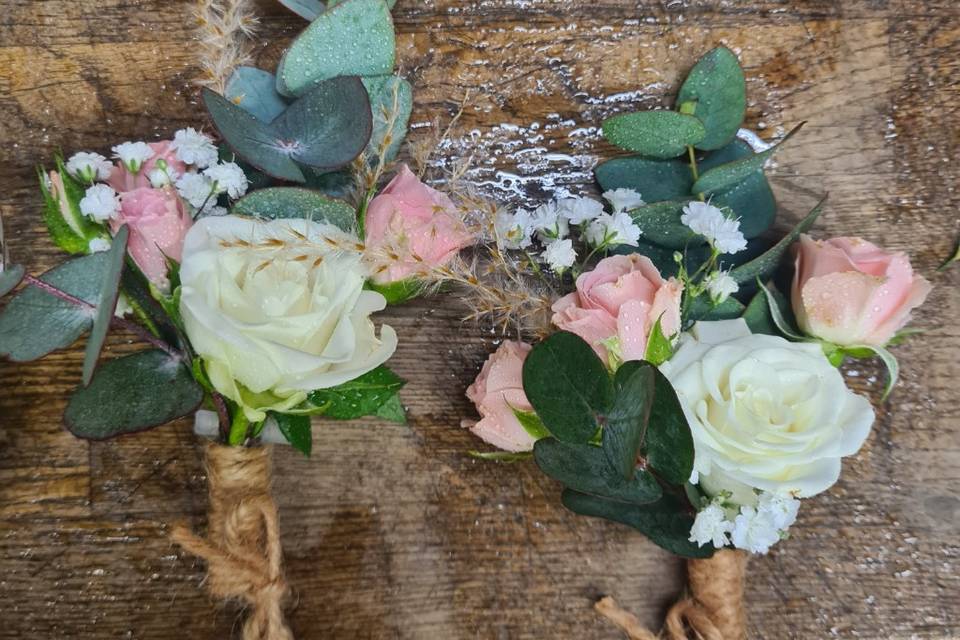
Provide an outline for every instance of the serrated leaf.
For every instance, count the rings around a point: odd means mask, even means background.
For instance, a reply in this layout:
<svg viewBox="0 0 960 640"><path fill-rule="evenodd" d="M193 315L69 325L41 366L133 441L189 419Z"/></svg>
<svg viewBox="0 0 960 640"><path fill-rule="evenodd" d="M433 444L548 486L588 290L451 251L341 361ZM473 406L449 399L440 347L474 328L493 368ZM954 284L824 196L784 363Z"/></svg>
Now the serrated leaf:
<svg viewBox="0 0 960 640"><path fill-rule="evenodd" d="M324 4L318 0L279 0L281 4L291 11L308 21L312 21L325 11Z"/></svg>
<svg viewBox="0 0 960 640"><path fill-rule="evenodd" d="M565 507L578 514L602 518L627 525L641 532L657 545L675 554L689 558L708 558L716 551L710 544L702 547L688 540L693 522L693 517L678 498L665 493L656 503L645 505L635 505L618 502L567 489L562 496L562 501Z"/></svg>
<svg viewBox="0 0 960 640"><path fill-rule="evenodd" d="M24 266L20 265L10 265L0 271L0 297L4 296L14 289L22 280L25 274Z"/></svg>
<svg viewBox="0 0 960 640"><path fill-rule="evenodd" d="M270 413L271 417L276 421L278 429L287 441L296 449L308 457L311 455L312 447L312 435L311 420L309 416L301 415L289 415L281 413Z"/></svg>
<svg viewBox="0 0 960 640"><path fill-rule="evenodd" d="M617 471L624 480L630 480L637 471L638 456L644 437L651 410L654 390L654 382L653 367L648 363L637 361L627 361L619 367L614 377L615 394L612 406L602 431L602 450L611 467Z"/></svg>
<svg viewBox="0 0 960 640"><path fill-rule="evenodd" d="M110 249L106 252L107 258L107 266L104 273L91 332L86 345L82 370L82 381L84 386L89 385L93 375L115 311L120 289L120 281L124 266L129 228L124 223L114 237Z"/></svg>
<svg viewBox="0 0 960 640"><path fill-rule="evenodd" d="M644 205L628 212L641 230L643 238L658 245L672 249L682 249L690 245L702 244L706 242L705 238L691 230L688 226L682 223L683 207L690 203L690 199L665 201Z"/></svg>
<svg viewBox="0 0 960 640"><path fill-rule="evenodd" d="M332 224L345 231L353 231L356 212L352 206L341 200L331 199L316 191L298 187L273 187L255 191L241 198L233 206L231 213L269 219L302 218Z"/></svg>
<svg viewBox="0 0 960 640"><path fill-rule="evenodd" d="M794 229L769 250L760 256L731 270L729 274L739 285L759 279L763 280L769 277L779 265L781 260L791 245L805 232L813 225L820 214L826 198L824 197L797 225Z"/></svg>
<svg viewBox="0 0 960 640"><path fill-rule="evenodd" d="M562 442L554 438L546 438L538 441L534 446L534 460L543 472L566 486L588 494L604 496L617 501L635 504L646 504L658 500L661 494L661 490L655 479L646 472L639 470L630 479L626 479L610 464L606 455L600 448L587 444L575 444Z"/></svg>
<svg viewBox="0 0 960 640"><path fill-rule="evenodd" d="M666 200L674 200L688 198L693 182L690 166L686 163L676 159L660 160L635 156L610 159L598 165L593 172L603 191L621 188L628 188L637 191L647 203L654 203Z"/></svg>
<svg viewBox="0 0 960 640"><path fill-rule="evenodd" d="M395 393L375 411L375 416L397 424L405 425L407 421L406 413L399 395Z"/></svg>
<svg viewBox="0 0 960 640"><path fill-rule="evenodd" d="M235 69L231 75L225 87L224 97L251 114L264 123L270 123L284 111L288 105L287 101L276 91L276 79L273 73L254 67L242 66Z"/></svg>
<svg viewBox="0 0 960 640"><path fill-rule="evenodd" d="M744 118L746 110L746 85L743 71L735 54L725 47L720 46L703 55L690 71L677 96L677 104L695 102L693 113L703 124L707 134L695 147L707 150L717 149L729 143L735 136Z"/></svg>
<svg viewBox="0 0 960 640"><path fill-rule="evenodd" d="M692 194L711 195L727 189L742 182L755 173L762 170L765 163L782 145L800 130L804 123L800 123L775 145L759 153L727 163L721 165L702 173L691 189Z"/></svg>
<svg viewBox="0 0 960 640"><path fill-rule="evenodd" d="M78 388L69 401L64 416L67 428L77 437L99 440L154 427L191 413L199 406L203 398L203 390L194 380L187 366L181 361L160 350L146 350L109 361L97 370L89 386Z"/></svg>
<svg viewBox="0 0 960 640"><path fill-rule="evenodd" d="M372 160L378 157L381 148L385 148L384 162L391 162L396 156L406 135L413 104L413 95L411 86L405 79L394 76L375 76L361 79L369 95L373 122L372 134L367 149L367 155ZM389 136L389 144L384 143Z"/></svg>
<svg viewBox="0 0 960 640"><path fill-rule="evenodd" d="M549 431L539 417L535 412L525 411L510 407L515 417L527 433L536 440L548 437L551 435Z"/></svg>
<svg viewBox="0 0 960 640"><path fill-rule="evenodd" d="M603 134L612 144L630 151L654 158L674 158L685 152L688 146L695 145L703 139L706 133L702 123L695 117L671 111L646 111L617 115L605 120L602 126Z"/></svg>
<svg viewBox="0 0 960 640"><path fill-rule="evenodd" d="M585 341L572 333L560 331L535 345L524 362L522 375L524 391L534 409L551 433L557 438L566 442L585 443L593 437L598 427L598 414L605 412L610 406L613 396L613 384L604 364Z"/></svg>
<svg viewBox="0 0 960 640"><path fill-rule="evenodd" d="M375 369L362 375L355 379L334 387L314 391L309 396L309 401L313 406L324 407L323 416L339 419L351 419L373 415L404 386L405 382L384 364Z"/></svg>
<svg viewBox="0 0 960 640"><path fill-rule="evenodd" d="M656 321L648 339L644 357L645 360L656 366L668 361L673 354L673 346L669 337L664 335L661 322L662 314Z"/></svg>
<svg viewBox="0 0 960 640"><path fill-rule="evenodd" d="M302 95L319 82L339 76L371 76L388 74L393 70L395 59L395 35L389 9L383 0L346 0L317 17L291 44L281 59L277 72L277 89L282 95L295 96Z"/></svg>
<svg viewBox="0 0 960 640"><path fill-rule="evenodd" d="M676 393L669 381L657 368L651 366L654 376L654 389L653 400L643 446L647 464L664 480L675 485L682 485L688 481L692 473L694 460L694 447L693 438L683 410Z"/></svg>

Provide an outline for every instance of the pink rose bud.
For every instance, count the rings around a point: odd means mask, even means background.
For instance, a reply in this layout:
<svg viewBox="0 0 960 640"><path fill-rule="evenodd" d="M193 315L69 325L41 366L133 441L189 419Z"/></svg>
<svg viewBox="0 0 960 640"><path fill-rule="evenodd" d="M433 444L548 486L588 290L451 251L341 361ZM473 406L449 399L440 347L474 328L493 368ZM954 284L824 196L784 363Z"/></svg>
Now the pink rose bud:
<svg viewBox="0 0 960 640"><path fill-rule="evenodd" d="M121 203L120 214L110 222L113 234L124 224L129 226L128 252L148 279L162 289L169 285L167 278L167 257L179 262L181 260L184 236L192 224L192 219L185 211L179 196L171 189L138 188L120 195Z"/></svg>
<svg viewBox="0 0 960 640"><path fill-rule="evenodd" d="M611 256L601 260L592 271L581 274L576 280L576 291L554 302L552 322L559 328L576 334L588 342L600 357L610 364L610 356L614 355L623 361L643 359L651 331L659 317L663 334L668 337L679 331L682 283L674 278L664 279L648 257L637 254ZM609 344L611 338L618 338L620 353L611 355L604 343Z"/></svg>
<svg viewBox="0 0 960 640"><path fill-rule="evenodd" d="M148 144L155 154L145 161L137 174L131 174L120 161L116 162L107 183L116 191L120 193L151 186L149 175L152 170L157 167L158 161L163 160L166 164L166 169L172 178L171 182L175 181L177 176L182 175L186 170L186 164L177 158L175 151L170 149L171 141L161 141Z"/></svg>
<svg viewBox="0 0 960 640"><path fill-rule="evenodd" d="M446 264L464 247L472 243L473 239L460 218L452 201L444 194L425 185L404 165L390 183L369 203L365 218L366 243L368 252L375 262L385 264L387 268L374 275L373 280L380 284L398 281L424 273L427 268ZM387 260L378 253L398 253L399 260Z"/></svg>
<svg viewBox="0 0 960 640"><path fill-rule="evenodd" d="M840 345L885 345L909 320L911 311L923 303L932 287L924 277L914 274L908 256L902 252L890 253L865 240L854 237L839 237L819 242L803 234L797 245L794 279L792 289L792 304L800 328L809 335Z"/></svg>
<svg viewBox="0 0 960 640"><path fill-rule="evenodd" d="M476 435L491 445L507 451L518 452L532 450L535 440L524 428L512 410L532 412L532 408L523 390L522 383L522 366L532 347L522 342L506 341L487 360L474 383L467 388L467 396L476 406L482 419L475 423L464 421L464 426L469 428Z"/></svg>

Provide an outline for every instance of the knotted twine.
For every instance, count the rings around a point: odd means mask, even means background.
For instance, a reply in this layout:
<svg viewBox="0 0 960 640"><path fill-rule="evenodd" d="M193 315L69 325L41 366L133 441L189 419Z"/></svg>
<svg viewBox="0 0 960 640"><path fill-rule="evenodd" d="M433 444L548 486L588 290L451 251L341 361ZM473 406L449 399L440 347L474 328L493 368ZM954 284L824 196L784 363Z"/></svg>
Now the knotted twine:
<svg viewBox="0 0 960 640"><path fill-rule="evenodd" d="M667 640L746 640L746 618L744 599L747 557L745 551L719 550L710 559L692 559L687 562L689 595L673 605L667 616L666 623L661 636ZM644 627L634 615L620 608L612 597L606 596L596 603L595 609L623 630L631 640L657 640L658 636ZM687 627L693 633L688 637Z"/></svg>
<svg viewBox="0 0 960 640"><path fill-rule="evenodd" d="M206 538L199 537L184 525L175 526L171 534L173 541L189 552L205 560L208 566L206 585L210 594L218 598L241 601L249 610L242 632L242 640L294 640L285 619L284 608L290 597L290 591L283 574L277 507L270 494L271 474L270 452L267 447L246 448L208 444L205 453L209 492L208 529Z"/></svg>

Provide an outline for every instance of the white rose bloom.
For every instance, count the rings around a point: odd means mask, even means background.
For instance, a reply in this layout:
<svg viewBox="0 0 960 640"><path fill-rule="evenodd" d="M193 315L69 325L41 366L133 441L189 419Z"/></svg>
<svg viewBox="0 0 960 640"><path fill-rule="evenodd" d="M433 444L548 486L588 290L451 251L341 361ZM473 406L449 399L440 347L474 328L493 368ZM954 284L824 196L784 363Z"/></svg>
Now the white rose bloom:
<svg viewBox="0 0 960 640"><path fill-rule="evenodd" d="M734 254L747 248L747 242L739 228L739 220L727 218L719 208L704 202L692 201L683 207L681 222L696 233L705 237L721 254Z"/></svg>
<svg viewBox="0 0 960 640"><path fill-rule="evenodd" d="M230 162L216 164L208 168L203 171L203 175L207 177L214 185L217 193L222 193L226 192L230 198L236 199L242 196L246 193L248 186L248 181L242 169L236 163Z"/></svg>
<svg viewBox="0 0 960 640"><path fill-rule="evenodd" d="M131 173L138 174L144 162L145 162L154 156L154 152L148 144L139 140L138 142L127 142L111 147L114 153L113 157L118 159L127 169Z"/></svg>
<svg viewBox="0 0 960 640"><path fill-rule="evenodd" d="M120 200L116 192L110 187L104 184L97 184L86 189L84 197L78 202L81 213L100 223L115 218L120 207Z"/></svg>
<svg viewBox="0 0 960 640"><path fill-rule="evenodd" d="M780 531L768 513L761 512L749 506L743 506L734 521L731 537L734 546L757 554L765 554L769 548L780 540Z"/></svg>
<svg viewBox="0 0 960 640"><path fill-rule="evenodd" d="M614 212L629 211L645 204L640 193L632 189L624 188L617 188L617 189L605 191L602 195L612 206Z"/></svg>
<svg viewBox="0 0 960 640"><path fill-rule="evenodd" d="M193 165L198 168L203 169L217 162L218 158L217 148L213 143L211 138L189 127L175 132L170 148L175 151L178 159L187 164Z"/></svg>
<svg viewBox="0 0 960 640"><path fill-rule="evenodd" d="M198 173L189 172L181 176L176 181L176 188L181 197L192 205L196 209L211 201L215 202L212 192L213 186L210 180Z"/></svg>
<svg viewBox="0 0 960 640"><path fill-rule="evenodd" d="M358 242L335 227L302 219L260 220L229 215L197 220L185 237L180 274L182 285L180 309L191 345L203 359L210 380L220 393L242 405L249 421L262 421L268 409L286 410L302 402L309 391L336 386L360 376L387 361L397 346L396 332L384 324L378 338L370 314L383 309L386 303L382 294L362 289L367 276L360 254L333 249L325 239L336 238L349 243Z"/></svg>
<svg viewBox="0 0 960 640"><path fill-rule="evenodd" d="M530 213L524 210L519 210L513 214L500 210L496 215L494 224L499 244L506 249L524 249L530 246L532 242L531 237L533 231Z"/></svg>
<svg viewBox="0 0 960 640"><path fill-rule="evenodd" d="M65 168L70 175L85 182L104 181L110 178L113 166L105 157L97 153L89 152L78 152L72 156L66 163Z"/></svg>
<svg viewBox="0 0 960 640"><path fill-rule="evenodd" d="M542 254L543 258L555 272L560 273L573 265L576 260L576 253L573 247L572 240L567 239L561 240L554 240L546 246L546 250Z"/></svg>
<svg viewBox="0 0 960 640"><path fill-rule="evenodd" d="M727 535L733 528L733 524L726 519L726 512L719 504L710 504L696 514L689 541L695 542L701 547L709 543L718 549L726 546L729 542Z"/></svg>
<svg viewBox="0 0 960 640"><path fill-rule="evenodd" d="M842 457L856 453L868 435L875 416L868 400L848 390L839 371L830 364L818 343L791 343L779 337L751 334L743 319L725 321L697 323L691 332L682 335L676 354L660 367L675 388L692 431L695 445L695 471L701 487L711 497L725 490L731 493L730 503L756 505L755 489L806 498L830 488L839 477Z"/></svg>
<svg viewBox="0 0 960 640"><path fill-rule="evenodd" d="M564 199L557 202L557 207L560 214L571 224L580 225L593 220L603 213L603 205L599 202L590 198L582 197Z"/></svg>

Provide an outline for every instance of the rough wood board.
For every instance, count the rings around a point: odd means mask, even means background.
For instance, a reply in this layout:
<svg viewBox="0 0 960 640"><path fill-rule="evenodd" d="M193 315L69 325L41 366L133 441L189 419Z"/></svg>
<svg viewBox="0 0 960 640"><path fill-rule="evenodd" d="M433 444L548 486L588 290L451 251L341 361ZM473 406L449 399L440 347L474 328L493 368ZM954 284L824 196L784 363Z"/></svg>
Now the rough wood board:
<svg viewBox="0 0 960 640"><path fill-rule="evenodd" d="M919 269L927 274L950 252L957 229L960 9L949 0L741 1L400 0L395 12L402 66L416 88L415 124L449 119L467 89L473 94L445 161L475 153L473 178L488 192L519 203L558 191L589 188L589 156L609 153L594 129L608 113L663 103L698 53L721 41L740 52L748 73L749 124L767 138L804 119L809 125L778 157L773 183L785 213L784 226L824 191L831 194L818 234L856 233L912 254ZM619 638L619 634L589 610L593 597L609 592L654 626L682 585L682 565L629 529L568 514L558 504L558 488L528 464L504 466L474 462L463 454L478 443L456 425L471 412L461 393L493 346L489 332L461 323L451 301L440 298L385 313L402 338L394 367L411 380L403 395L412 419L409 428L371 422L315 425L316 453L311 461L278 448L276 482L289 575L300 596L291 620L299 638ZM235 627L235 608L215 609L200 588L203 567L166 542L168 524L181 519L202 527L206 501L198 445L185 422L110 443L80 443L59 426L65 395L79 380L82 351L77 347L30 365L0 364L0 582L2 638L225 638ZM832 491L805 504L790 541L750 565L751 638L951 638L960 635L960 505L958 487L960 339L959 268L942 277L918 322L929 333L896 350L904 366L902 385L879 411L874 435ZM0 139L4 140L0 203L14 257L39 271L60 259L41 226L33 168L59 147L70 152L142 137L153 139L204 119L190 81L195 73L189 2L6 0L0 32ZM264 0L261 59L268 64L303 23L274 3ZM856 365L856 387L879 402L878 369Z"/></svg>

